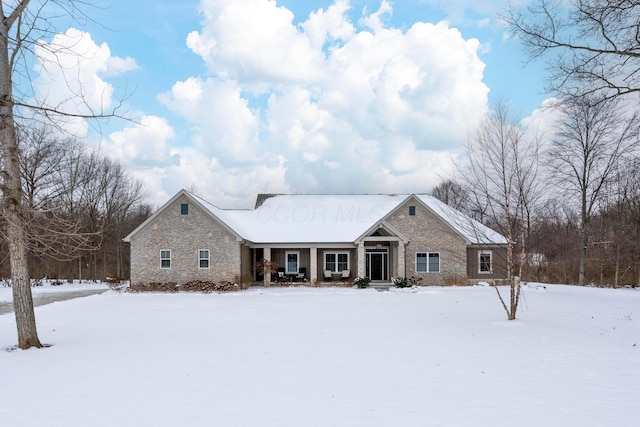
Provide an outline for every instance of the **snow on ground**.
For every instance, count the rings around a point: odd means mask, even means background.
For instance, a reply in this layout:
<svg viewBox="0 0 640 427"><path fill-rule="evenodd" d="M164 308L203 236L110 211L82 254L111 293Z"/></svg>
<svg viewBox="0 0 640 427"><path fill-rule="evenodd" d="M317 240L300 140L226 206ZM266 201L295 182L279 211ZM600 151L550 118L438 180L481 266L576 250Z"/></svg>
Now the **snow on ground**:
<svg viewBox="0 0 640 427"><path fill-rule="evenodd" d="M259 288L229 294L133 294L113 292L37 307L36 312L40 338L53 346L41 350L5 351L17 342L13 314L0 316L0 412L0 424L10 426L488 426L635 426L640 418L640 291L629 289L600 289L552 285L525 289L518 321L507 321L492 287L426 288L380 292L370 289Z"/></svg>
<svg viewBox="0 0 640 427"><path fill-rule="evenodd" d="M32 286L32 295L35 297L39 295L48 293L67 292L104 289L109 289L109 285L103 282L83 281L74 280L72 283L65 282L61 285L52 285L52 281L43 279L41 282L42 286ZM4 280L0 283L0 303L5 302L12 302L12 294L11 289Z"/></svg>

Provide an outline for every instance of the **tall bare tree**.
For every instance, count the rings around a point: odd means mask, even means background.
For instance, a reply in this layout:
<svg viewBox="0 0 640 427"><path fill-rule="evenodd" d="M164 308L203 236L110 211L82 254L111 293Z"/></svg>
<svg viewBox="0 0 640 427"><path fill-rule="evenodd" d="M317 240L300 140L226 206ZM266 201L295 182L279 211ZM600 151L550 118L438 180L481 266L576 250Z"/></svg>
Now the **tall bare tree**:
<svg viewBox="0 0 640 427"><path fill-rule="evenodd" d="M600 97L584 96L580 98L573 98L560 105L563 117L548 153L548 163L555 177L554 182L570 197L575 201L580 211L580 243L579 284L584 286L589 242L588 227L596 208L600 202L606 185L633 152L638 143L640 116L629 112L618 98L604 99Z"/></svg>
<svg viewBox="0 0 640 427"><path fill-rule="evenodd" d="M505 301L496 286L496 291L509 320L515 320L520 296L520 286L528 233L527 220L527 212L532 210L540 194L538 183L539 144L537 138L528 138L518 121L511 115L506 102L499 102L472 135L468 142L466 151L468 162L460 171L465 181L472 202L482 207L491 223L507 238L507 273L510 283L509 304ZM515 252L520 249L518 259Z"/></svg>
<svg viewBox="0 0 640 427"><path fill-rule="evenodd" d="M0 153L2 157L1 183L2 195L2 213L4 218L10 258L14 307L18 336L18 348L42 347L37 332L30 283L27 255L27 223L24 209L19 156L19 148L16 133L17 109L21 108L39 112L45 118L53 116L62 117L66 116L85 117L113 116L113 113L96 112L89 108L89 114L80 114L70 111L60 111L62 104L55 106L31 104L15 95L14 80L29 79L28 61L39 39L46 36L52 25L44 14L51 13L50 19L57 14L72 17L79 12L77 6L86 2L79 0L18 0L10 2L0 2ZM51 49L60 50L61 46L56 46ZM83 95L79 92L79 102Z"/></svg>
<svg viewBox="0 0 640 427"><path fill-rule="evenodd" d="M18 346L23 349L42 346L37 334L36 324L27 263L27 250L26 225L24 215L19 156L14 113L13 81L12 74L19 46L15 35L19 33L15 26L28 5L29 0L22 0L6 15L4 11L5 3L0 2L0 13L2 20L0 27L0 139L2 158L2 210L6 225L6 232L9 248L12 277L12 290L18 334Z"/></svg>
<svg viewBox="0 0 640 427"><path fill-rule="evenodd" d="M548 77L548 89L566 99L597 93L605 99L621 96L640 93L640 2L633 0L604 1L600 0L575 0L570 2L558 0L536 0L525 9L510 7L504 17L514 34L521 39L531 60L546 56L550 73Z"/></svg>

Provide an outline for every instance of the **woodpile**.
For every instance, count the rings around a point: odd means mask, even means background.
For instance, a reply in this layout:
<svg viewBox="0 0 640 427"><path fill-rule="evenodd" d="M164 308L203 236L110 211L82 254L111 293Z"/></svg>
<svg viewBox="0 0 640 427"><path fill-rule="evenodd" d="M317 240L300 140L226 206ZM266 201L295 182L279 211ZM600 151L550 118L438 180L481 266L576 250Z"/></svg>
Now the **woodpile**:
<svg viewBox="0 0 640 427"><path fill-rule="evenodd" d="M131 292L167 292L171 293L180 292L199 292L203 293L224 292L240 290L239 286L227 281L217 282L197 280L193 280L180 285L171 282L167 283L154 282L150 283L139 283L131 284L126 291Z"/></svg>

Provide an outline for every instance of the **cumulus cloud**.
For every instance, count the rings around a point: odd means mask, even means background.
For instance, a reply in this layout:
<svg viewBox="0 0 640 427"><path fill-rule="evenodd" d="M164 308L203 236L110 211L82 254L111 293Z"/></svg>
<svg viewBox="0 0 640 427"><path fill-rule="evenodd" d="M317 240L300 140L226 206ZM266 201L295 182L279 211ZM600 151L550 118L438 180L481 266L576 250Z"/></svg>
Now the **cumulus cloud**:
<svg viewBox="0 0 640 427"><path fill-rule="evenodd" d="M187 38L187 46L201 56L213 74L240 80L245 84L260 86L264 84L293 83L309 83L320 77L324 55L320 50L312 48L310 38L293 24L294 15L289 9L276 5L276 1L260 0L202 0L199 7L203 17L203 27L201 31L192 31Z"/></svg>
<svg viewBox="0 0 640 427"><path fill-rule="evenodd" d="M173 163L179 165L179 155L176 150L171 149L169 143L174 136L174 131L166 119L154 116L143 116L138 123L121 131L111 133L107 139L102 142L102 149L112 157L131 170L145 169L159 167L165 167Z"/></svg>
<svg viewBox="0 0 640 427"><path fill-rule="evenodd" d="M187 45L208 65L209 75L181 80L159 98L171 111L189 122L192 154L180 153L181 162L190 161L188 169L174 170L180 180L199 171L202 193L217 198L251 198L257 192L277 189L304 192L411 192L428 190L452 168L452 160L465 142L467 133L486 111L488 88L482 81L484 64L478 57L479 41L465 38L445 21L435 24L418 22L405 29L393 28L385 22L393 12L391 3L383 1L378 10L364 12L360 19L351 20L349 1L338 0L324 9L318 9L296 25L292 11L269 0L201 0L202 28L187 35Z"/></svg>
<svg viewBox="0 0 640 427"><path fill-rule="evenodd" d="M71 115L96 115L107 114L113 106L114 88L103 78L118 75L138 67L134 59L113 57L109 47L106 43L98 45L93 41L90 34L70 27L65 33L57 34L49 43L41 39L35 46L36 62L34 66L37 76L33 81L34 97L32 101L37 105L47 107ZM88 125L81 117L59 117L57 124L67 131L77 136L86 136Z"/></svg>

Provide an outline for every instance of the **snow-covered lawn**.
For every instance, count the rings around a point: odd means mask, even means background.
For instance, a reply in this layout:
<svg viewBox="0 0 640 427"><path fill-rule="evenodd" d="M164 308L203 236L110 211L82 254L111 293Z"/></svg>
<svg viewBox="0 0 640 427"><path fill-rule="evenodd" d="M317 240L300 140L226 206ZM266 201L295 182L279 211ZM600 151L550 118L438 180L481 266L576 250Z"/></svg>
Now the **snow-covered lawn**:
<svg viewBox="0 0 640 427"><path fill-rule="evenodd" d="M517 426L637 426L640 419L640 291L628 289L613 290L552 285L525 289L518 321L507 321L492 287L436 288L383 292L355 289L271 288L224 294L132 294L112 292L36 308L40 339L53 346L42 350L0 351L0 424L10 426ZM5 349L17 343L13 313L0 316L0 348Z"/></svg>

